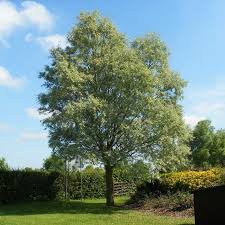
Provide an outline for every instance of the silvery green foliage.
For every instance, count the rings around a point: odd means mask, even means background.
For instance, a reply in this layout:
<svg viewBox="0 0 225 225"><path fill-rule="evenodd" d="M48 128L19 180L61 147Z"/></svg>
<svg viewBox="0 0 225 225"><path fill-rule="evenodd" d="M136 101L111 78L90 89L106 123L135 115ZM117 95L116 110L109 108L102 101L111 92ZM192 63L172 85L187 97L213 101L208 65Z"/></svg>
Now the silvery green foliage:
<svg viewBox="0 0 225 225"><path fill-rule="evenodd" d="M55 153L72 156L79 154L86 158L102 162L113 167L121 161L133 157L143 157L150 158L158 165L165 168L171 165L175 167L184 163L189 150L185 144L189 136L182 119L182 110L179 102L182 97L182 91L185 83L178 74L170 69L168 61L168 50L162 41L153 33L143 38L136 39L133 43L129 44L124 35L117 31L110 21L95 13L81 13L78 22L68 35L68 47L64 49L58 48L52 50L51 55L52 63L39 75L44 81L45 92L39 95L40 111L51 114L51 116L43 121L44 124L49 131L49 143Z"/></svg>

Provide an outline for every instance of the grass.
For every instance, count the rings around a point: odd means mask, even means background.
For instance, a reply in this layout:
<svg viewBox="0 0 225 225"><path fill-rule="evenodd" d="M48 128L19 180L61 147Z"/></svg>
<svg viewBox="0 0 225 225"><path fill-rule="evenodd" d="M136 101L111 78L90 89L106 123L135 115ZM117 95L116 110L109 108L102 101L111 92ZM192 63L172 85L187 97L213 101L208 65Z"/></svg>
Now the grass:
<svg viewBox="0 0 225 225"><path fill-rule="evenodd" d="M174 225L193 225L193 219L182 219L167 217L163 217L136 211L132 210L127 210L119 207L124 201L123 197L116 200L117 207L110 208L105 206L104 200L84 200L83 202L79 201L61 202L37 202L21 203L5 205L0 206L0 225L129 225Z"/></svg>

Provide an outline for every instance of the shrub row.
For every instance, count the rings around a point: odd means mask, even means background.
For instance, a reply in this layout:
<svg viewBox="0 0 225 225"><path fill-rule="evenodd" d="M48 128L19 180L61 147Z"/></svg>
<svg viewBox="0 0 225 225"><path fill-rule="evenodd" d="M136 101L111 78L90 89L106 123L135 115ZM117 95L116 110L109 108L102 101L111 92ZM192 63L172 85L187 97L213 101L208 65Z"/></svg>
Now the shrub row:
<svg viewBox="0 0 225 225"><path fill-rule="evenodd" d="M7 202L29 200L47 200L60 199L64 198L65 190L65 178L63 174L52 172L54 173L49 173L41 171L0 171L0 202ZM163 174L160 179L156 179L149 182L145 182L138 186L137 190L133 198L136 199L145 198L145 196L159 196L163 194L172 193L179 191L186 191L190 192L197 189L222 184L224 180L223 177L224 172L220 169L213 169L205 171L189 171ZM99 169L95 169L79 172L72 172L68 178L68 197L71 199L78 199L82 197L87 198L95 198L104 197L105 193L104 171ZM125 188L127 193L133 192L132 180L125 180L123 175L121 181L125 182L125 184L129 183ZM115 179L118 183L119 179L119 173L117 173ZM81 193L81 179L82 181L82 196Z"/></svg>
<svg viewBox="0 0 225 225"><path fill-rule="evenodd" d="M218 185L224 182L222 178L223 174L223 170L221 169L210 169L212 170L200 171L193 171L175 172L166 174L161 177L161 179L164 185L168 187L169 190L175 190L193 191L199 189Z"/></svg>
<svg viewBox="0 0 225 225"><path fill-rule="evenodd" d="M81 172L73 172L69 174L68 179L68 187L67 191L68 193L68 197L71 199L80 199L81 197L86 198L100 198L105 196L105 180L104 171L102 170L93 170L85 171L85 170ZM127 181L122 179L120 181L117 176L117 179L113 178L115 179L115 183L119 183L122 190L119 194L119 192L115 192L115 195L118 195L129 194L134 191L134 184L131 182L128 183ZM60 199L64 198L65 190L65 178L63 174L62 174L56 179L55 184L55 188L57 191L57 198ZM82 187L81 185L82 182Z"/></svg>
<svg viewBox="0 0 225 225"><path fill-rule="evenodd" d="M52 172L51 173L40 171L26 171L0 171L0 202L13 202L18 201L41 200L46 200L63 199L65 195L65 178L64 174L60 173ZM97 198L105 196L105 186L104 171L99 169L94 169L92 170L85 171L79 172L73 172L69 174L68 179L68 186L67 191L69 199L91 198ZM133 190L133 186L129 183L125 188L123 193L128 193ZM81 179L82 181L82 188L81 185ZM118 181L118 175L116 181ZM123 183L126 184L127 182Z"/></svg>
<svg viewBox="0 0 225 225"><path fill-rule="evenodd" d="M135 202L151 197L158 197L162 195L173 194L179 192L192 192L198 189L224 184L224 169L211 169L204 171L193 171L175 172L164 174L158 179L155 179L149 182L145 182L138 186L136 191L132 197L130 202Z"/></svg>
<svg viewBox="0 0 225 225"><path fill-rule="evenodd" d="M104 197L105 193L105 186L104 175L105 174L100 171L95 171L91 172L85 172L79 173L81 172L75 172L71 173L68 177L68 197L71 199L80 199L81 197L86 198L97 198ZM60 199L64 198L65 188L65 179L63 175L62 174L56 179L55 184L56 188L57 187L58 192L56 197ZM82 188L81 185L81 179L82 181Z"/></svg>
<svg viewBox="0 0 225 225"><path fill-rule="evenodd" d="M47 174L49 173L32 171L27 172L23 171L0 171L0 202L6 203L6 202L30 200L50 200L55 199L58 191L55 185L55 181L60 175L56 173Z"/></svg>

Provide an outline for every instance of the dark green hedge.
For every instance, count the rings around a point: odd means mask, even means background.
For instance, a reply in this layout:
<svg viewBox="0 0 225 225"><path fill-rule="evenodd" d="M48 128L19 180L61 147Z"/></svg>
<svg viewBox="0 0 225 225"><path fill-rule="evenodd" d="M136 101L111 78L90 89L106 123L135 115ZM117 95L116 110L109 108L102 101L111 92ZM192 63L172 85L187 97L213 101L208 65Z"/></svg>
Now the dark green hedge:
<svg viewBox="0 0 225 225"><path fill-rule="evenodd" d="M0 171L0 202L4 203L11 202L19 201L40 200L45 200L64 199L65 193L65 178L64 174L54 172L32 171L26 171ZM83 198L97 198L105 196L105 187L104 170L96 169L92 170L85 170L81 172L73 172L69 174L68 181L68 197L71 199L80 199L83 195ZM122 193L129 194L133 189L132 184L127 185L127 182L122 182L125 186ZM83 183L82 187L82 196L81 194L81 178ZM118 182L118 176L116 180ZM122 185L123 190L123 184Z"/></svg>
<svg viewBox="0 0 225 225"><path fill-rule="evenodd" d="M58 173L51 173L32 171L0 171L0 202L26 201L33 200L52 200L56 198L58 192L57 187L55 184L56 179L60 176Z"/></svg>
<svg viewBox="0 0 225 225"><path fill-rule="evenodd" d="M101 173L95 172L82 172L82 179L81 177L81 173L79 172L71 172L68 178L68 197L71 199L80 199L81 197L81 178L82 180L82 194L83 198L95 198L104 197L105 195L105 188L104 173L100 172ZM56 186L58 191L57 196L60 199L64 198L65 188L64 182L65 184L65 182L63 174L57 178L55 182L55 186Z"/></svg>

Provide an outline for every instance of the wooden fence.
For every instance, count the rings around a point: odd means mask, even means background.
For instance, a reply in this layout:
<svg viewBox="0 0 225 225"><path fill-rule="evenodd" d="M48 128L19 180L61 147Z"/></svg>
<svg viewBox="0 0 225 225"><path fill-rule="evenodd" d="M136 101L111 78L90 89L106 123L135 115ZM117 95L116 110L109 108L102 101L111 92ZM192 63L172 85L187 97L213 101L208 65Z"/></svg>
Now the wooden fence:
<svg viewBox="0 0 225 225"><path fill-rule="evenodd" d="M115 182L114 185L114 192L115 196L119 196L128 195L134 193L136 188L136 185L132 183L124 182Z"/></svg>
<svg viewBox="0 0 225 225"><path fill-rule="evenodd" d="M67 195L65 192L65 196L66 196L70 199L76 199L98 197L98 196L101 197L105 196L105 188L98 189L94 190L89 189L83 186L82 188L81 183L82 182L75 182L71 187L71 183L69 186ZM136 186L134 183L122 182L115 182L114 185L114 195L117 196L122 196L129 195L135 192L136 188Z"/></svg>

